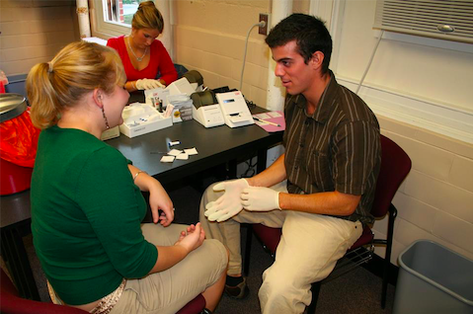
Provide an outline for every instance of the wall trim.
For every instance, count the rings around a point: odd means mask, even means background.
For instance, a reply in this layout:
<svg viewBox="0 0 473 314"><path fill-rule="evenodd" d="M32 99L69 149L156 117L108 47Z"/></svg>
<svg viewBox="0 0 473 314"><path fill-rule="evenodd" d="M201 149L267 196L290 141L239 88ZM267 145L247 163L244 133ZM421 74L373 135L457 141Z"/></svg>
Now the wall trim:
<svg viewBox="0 0 473 314"><path fill-rule="evenodd" d="M382 40L390 40L431 47L451 50L469 53L473 53L473 44L466 43L453 41L442 39L431 38L413 35L403 34L389 31L385 31ZM373 28L373 35L376 39L380 37L381 31Z"/></svg>
<svg viewBox="0 0 473 314"><path fill-rule="evenodd" d="M375 113L399 121L459 140L473 145L473 112L460 108L451 105L438 103L408 95L386 90L372 85L366 84L360 88L359 95L369 106ZM337 82L355 92L359 82L343 77L337 77Z"/></svg>

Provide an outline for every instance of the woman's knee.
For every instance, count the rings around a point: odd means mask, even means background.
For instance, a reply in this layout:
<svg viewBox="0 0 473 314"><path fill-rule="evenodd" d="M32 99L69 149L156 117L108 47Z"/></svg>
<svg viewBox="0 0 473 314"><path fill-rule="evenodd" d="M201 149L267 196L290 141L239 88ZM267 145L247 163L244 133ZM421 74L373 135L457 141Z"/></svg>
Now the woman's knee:
<svg viewBox="0 0 473 314"><path fill-rule="evenodd" d="M219 241L214 239L206 239L204 243L208 243L206 244L215 247L213 248L214 252L220 252L220 254L215 254L212 259L215 263L217 268L218 267L219 267L221 271L226 271L227 267L228 267L229 257L229 252L227 248Z"/></svg>

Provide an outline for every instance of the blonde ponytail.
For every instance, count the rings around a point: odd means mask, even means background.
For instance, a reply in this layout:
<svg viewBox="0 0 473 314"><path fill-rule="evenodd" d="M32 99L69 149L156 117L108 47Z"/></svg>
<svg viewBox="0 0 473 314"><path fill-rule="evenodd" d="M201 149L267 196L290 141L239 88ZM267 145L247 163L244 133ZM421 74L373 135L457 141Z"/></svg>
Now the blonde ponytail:
<svg viewBox="0 0 473 314"><path fill-rule="evenodd" d="M50 80L49 63L39 63L33 67L28 75L26 83L27 89L28 100L30 104L41 103L41 106L32 107L31 114L31 118L34 125L38 128L43 129L51 125L56 123L60 112L60 106L53 87Z"/></svg>

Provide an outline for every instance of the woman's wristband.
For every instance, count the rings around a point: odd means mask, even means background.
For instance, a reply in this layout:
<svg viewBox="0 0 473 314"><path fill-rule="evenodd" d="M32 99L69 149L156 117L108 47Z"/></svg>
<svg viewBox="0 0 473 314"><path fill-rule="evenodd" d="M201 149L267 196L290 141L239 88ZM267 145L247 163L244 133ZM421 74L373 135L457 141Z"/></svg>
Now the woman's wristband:
<svg viewBox="0 0 473 314"><path fill-rule="evenodd" d="M133 177L133 181L135 181L136 177L137 178L140 173L144 173L148 174L144 171L139 171L136 173L135 174Z"/></svg>

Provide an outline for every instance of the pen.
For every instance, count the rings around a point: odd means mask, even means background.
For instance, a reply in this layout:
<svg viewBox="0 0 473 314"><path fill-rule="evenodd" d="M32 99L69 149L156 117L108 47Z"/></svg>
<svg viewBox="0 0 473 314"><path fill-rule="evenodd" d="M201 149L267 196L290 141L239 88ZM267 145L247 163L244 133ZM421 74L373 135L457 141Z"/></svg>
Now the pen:
<svg viewBox="0 0 473 314"><path fill-rule="evenodd" d="M269 124L274 126L281 127L281 125L273 122L264 120L256 117L253 117L253 119L260 122Z"/></svg>

